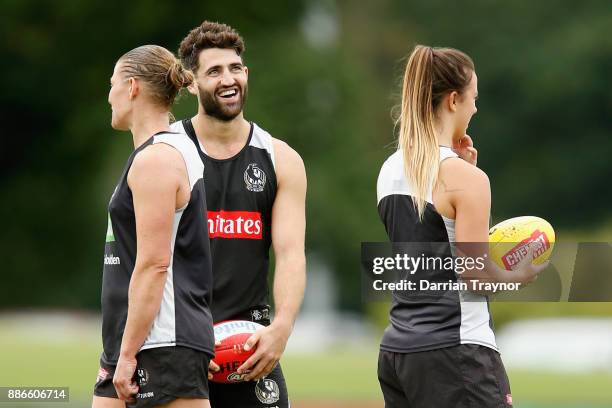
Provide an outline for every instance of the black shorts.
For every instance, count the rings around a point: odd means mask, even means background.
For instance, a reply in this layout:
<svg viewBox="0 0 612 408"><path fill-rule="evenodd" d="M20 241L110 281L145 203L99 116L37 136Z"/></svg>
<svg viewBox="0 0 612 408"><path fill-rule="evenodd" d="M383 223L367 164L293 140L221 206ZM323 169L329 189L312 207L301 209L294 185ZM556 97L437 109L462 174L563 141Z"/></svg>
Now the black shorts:
<svg viewBox="0 0 612 408"><path fill-rule="evenodd" d="M210 392L210 400L211 408L264 408L268 407L289 408L289 401L286 384L280 364L278 364L270 374L265 378L258 381L238 382L228 384L209 382ZM267 326L270 324L269 315L269 306L265 305L264 306L256 307L244 313L229 320L249 320Z"/></svg>
<svg viewBox="0 0 612 408"><path fill-rule="evenodd" d="M280 364L278 364L270 374L263 379L256 381L246 381L226 384L222 383L209 382L210 392L210 400L211 408L263 408L267 407L290 408L286 384Z"/></svg>
<svg viewBox="0 0 612 408"><path fill-rule="evenodd" d="M207 375L210 358L206 353L186 347L175 346L155 348L144 350L137 354L137 368L133 379L139 387L135 404L128 404L129 407L141 408L150 407L170 402L178 398L190 398L209 399L209 393ZM113 378L116 366L107 364L101 360L97 381L93 391L95 396L103 397L118 398L113 382Z"/></svg>
<svg viewBox="0 0 612 408"><path fill-rule="evenodd" d="M499 353L487 347L471 344L462 345L415 353L397 353L381 350L379 354L378 376L386 408L469 408L512 408L512 398L508 379Z"/></svg>

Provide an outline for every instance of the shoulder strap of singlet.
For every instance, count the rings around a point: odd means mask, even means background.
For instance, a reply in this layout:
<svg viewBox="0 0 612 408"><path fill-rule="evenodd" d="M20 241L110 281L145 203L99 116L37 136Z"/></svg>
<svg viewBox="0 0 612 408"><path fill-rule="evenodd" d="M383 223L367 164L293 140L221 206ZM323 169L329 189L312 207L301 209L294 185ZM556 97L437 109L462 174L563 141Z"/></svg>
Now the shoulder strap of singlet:
<svg viewBox="0 0 612 408"><path fill-rule="evenodd" d="M440 158L440 162L441 162L448 158L454 157L458 157L458 155L450 148L446 146L440 146L439 149Z"/></svg>
<svg viewBox="0 0 612 408"><path fill-rule="evenodd" d="M180 128L178 130L187 135L195 145L201 148L200 143L198 139L194 128L190 118L186 118L181 121L176 126Z"/></svg>
<svg viewBox="0 0 612 408"><path fill-rule="evenodd" d="M253 122L252 124L253 128L252 135L250 142L251 146L265 150L266 150L270 157L273 166L275 169L275 158L273 144L273 139L271 135L266 131Z"/></svg>
<svg viewBox="0 0 612 408"><path fill-rule="evenodd" d="M450 147L444 146L439 146L439 161L440 163L445 160L449 158L458 157L458 156ZM433 203L433 180L432 182L429 189L427 199L428 202Z"/></svg>
<svg viewBox="0 0 612 408"><path fill-rule="evenodd" d="M183 157L187 169L190 185L192 189L196 182L203 177L204 166L196 148L192 141L183 133L162 133L154 136L153 144L160 143L164 143L173 147L179 151Z"/></svg>

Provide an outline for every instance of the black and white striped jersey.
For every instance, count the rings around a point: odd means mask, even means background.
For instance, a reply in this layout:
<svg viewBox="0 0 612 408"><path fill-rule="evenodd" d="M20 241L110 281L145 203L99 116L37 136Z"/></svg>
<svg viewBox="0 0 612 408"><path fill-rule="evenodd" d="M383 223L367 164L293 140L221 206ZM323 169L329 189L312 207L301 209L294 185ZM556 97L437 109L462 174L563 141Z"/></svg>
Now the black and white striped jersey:
<svg viewBox="0 0 612 408"><path fill-rule="evenodd" d="M277 185L273 139L271 135L256 124L252 122L248 139L243 148L235 155L229 158L220 160L209 156L198 139L190 118L173 123L170 129L187 135L197 147L205 167L204 177L206 188L208 211L208 224L212 256L214 283L212 312L215 323L247 315L252 308L268 305L268 285L269 253L271 242L272 209L276 197Z"/></svg>
<svg viewBox="0 0 612 408"><path fill-rule="evenodd" d="M423 351L469 343L483 345L497 350L488 303L488 298L468 291L447 291L442 294L413 293L408 296L394 292L390 313L390 324L385 331L381 343L381 349L401 353ZM420 222L413 200L414 193L405 176L403 150L398 150L387 159L381 169L377 184L378 211L391 242L432 243L448 243L448 255L452 257L455 238L455 221L439 214L434 207L431 186L429 190L423 220ZM434 280L457 282L457 274L452 270L432 272L439 275L427 277ZM449 147L440 146L440 161L457 156Z"/></svg>
<svg viewBox="0 0 612 408"><path fill-rule="evenodd" d="M132 193L128 185L127 177L135 156L149 146L158 143L168 144L180 152L186 165L191 191L190 199L186 206L175 212L171 245L171 259L166 278L160 310L141 349L171 346L184 346L214 355L214 337L210 307L212 291L211 255L207 229L206 208L206 199L203 176L203 164L194 145L187 136L177 133L161 132L151 137L131 154L110 201L104 260L102 293L103 337L102 361L113 365L118 359L128 311L128 290L136 259L137 242L135 217Z"/></svg>

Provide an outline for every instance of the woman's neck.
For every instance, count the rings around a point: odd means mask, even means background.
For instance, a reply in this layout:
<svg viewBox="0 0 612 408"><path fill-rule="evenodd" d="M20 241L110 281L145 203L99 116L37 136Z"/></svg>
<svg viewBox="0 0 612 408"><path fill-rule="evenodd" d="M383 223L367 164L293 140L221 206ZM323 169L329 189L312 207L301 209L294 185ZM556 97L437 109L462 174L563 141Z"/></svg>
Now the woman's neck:
<svg viewBox="0 0 612 408"><path fill-rule="evenodd" d="M448 121L440 120L434 124L434 127L438 141L438 144L441 146L452 147L453 143L453 131L452 127Z"/></svg>
<svg viewBox="0 0 612 408"><path fill-rule="evenodd" d="M137 115L135 113L130 129L133 136L134 147L136 149L149 139L152 136L157 133L169 130L169 116L167 110L155 109L148 109L150 110L143 111Z"/></svg>

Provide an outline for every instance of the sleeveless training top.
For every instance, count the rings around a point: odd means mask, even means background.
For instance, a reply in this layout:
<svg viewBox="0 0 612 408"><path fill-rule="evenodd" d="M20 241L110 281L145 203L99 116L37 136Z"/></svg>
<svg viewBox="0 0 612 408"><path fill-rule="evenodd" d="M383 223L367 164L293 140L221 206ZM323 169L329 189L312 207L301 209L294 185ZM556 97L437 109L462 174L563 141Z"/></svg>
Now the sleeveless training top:
<svg viewBox="0 0 612 408"><path fill-rule="evenodd" d="M423 351L469 343L482 345L497 350L492 322L488 307L488 297L467 291L447 291L442 295L433 296L426 293L413 293L408 296L394 292L390 313L390 324L385 331L380 348L387 351L402 353ZM454 220L444 217L437 212L433 204L432 187L429 191L423 221L419 221L418 214L413 204L413 191L405 177L403 150L398 150L388 158L382 167L378 179L377 188L378 210L391 242L436 243L449 243L449 245L432 245L431 247L447 247L445 255L452 256L452 245L455 241ZM436 281L457 281L457 275L452 271L437 271ZM440 146L440 161L457 156L449 147Z"/></svg>
<svg viewBox="0 0 612 408"><path fill-rule="evenodd" d="M186 165L191 191L188 204L175 212L171 245L172 252L162 299L160 310L145 341L140 350L170 346L185 346L213 355L214 337L210 307L212 290L211 256L205 217L206 206L203 173L203 164L192 142L184 134L162 132L153 136L130 155L122 175L109 203L109 215L105 249L102 290L103 346L102 360L108 364L115 364L118 359L128 311L128 290L136 259L136 228L132 193L128 185L127 177L135 156L151 144L164 143L174 147L181 153Z"/></svg>
<svg viewBox="0 0 612 408"><path fill-rule="evenodd" d="M276 195L277 185L272 136L252 122L248 139L243 149L231 158L220 160L208 156L204 148L199 142L190 119L174 123L170 128L174 131L187 134L196 145L206 168L204 176L208 209L208 228L212 253L214 281L212 313L215 323L246 315L253 307L264 306L268 303L268 286L269 252L271 244L271 229L272 209Z"/></svg>

